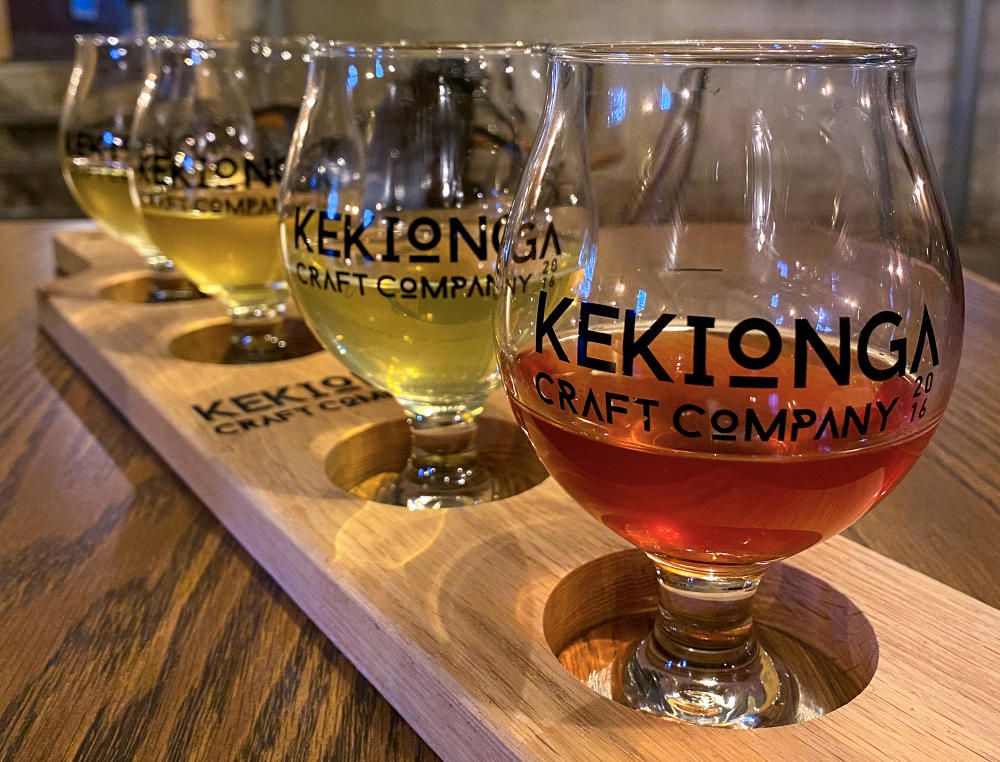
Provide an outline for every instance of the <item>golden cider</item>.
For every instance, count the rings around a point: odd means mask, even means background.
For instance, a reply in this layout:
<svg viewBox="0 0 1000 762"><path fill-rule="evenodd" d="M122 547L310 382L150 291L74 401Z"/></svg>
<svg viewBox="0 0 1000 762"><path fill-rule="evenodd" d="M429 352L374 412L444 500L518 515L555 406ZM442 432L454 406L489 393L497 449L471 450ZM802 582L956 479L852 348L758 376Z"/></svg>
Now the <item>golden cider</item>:
<svg viewBox="0 0 1000 762"><path fill-rule="evenodd" d="M154 246L143 224L141 216L132 203L129 192L127 171L123 168L77 163L64 157L63 164L68 184L78 203L86 214L110 234L144 254L153 250Z"/></svg>
<svg viewBox="0 0 1000 762"><path fill-rule="evenodd" d="M493 344L493 314L497 293L495 247L493 241L498 218L432 218L411 212L409 222L398 221L391 233L384 221L368 223L371 230L357 240L366 247L367 258L354 243L351 257L341 256L351 229L336 227L344 223L309 218L309 233L305 233L301 208L298 226L293 216L282 219L281 232L289 287L304 317L320 341L361 377L386 390L411 411L428 414L438 410L477 410L500 381ZM421 219L421 235L413 238L423 245L417 249L406 232ZM549 273L560 276L556 266L569 259L550 254ZM515 284L519 288L538 288L538 282ZM333 256L324 247L336 247L339 255ZM468 239L456 232L459 226L470 235ZM480 257L467 242L479 247Z"/></svg>
<svg viewBox="0 0 1000 762"><path fill-rule="evenodd" d="M337 353L355 372L404 401L444 407L478 407L499 381L492 343L492 316L495 288L492 274L484 273L472 285L452 290L455 275L447 276L442 290L440 277L422 282L417 274L413 291L403 292L400 279L388 280L386 276L351 278L337 290L332 286L323 289L323 283L336 283L334 274L328 282L325 256L300 252L291 259L306 269L291 270L289 286L304 317L323 344ZM310 286L312 272L319 273ZM478 276L468 274L466 281Z"/></svg>
<svg viewBox="0 0 1000 762"><path fill-rule="evenodd" d="M275 199L258 193L231 190L217 193L200 193L196 196L165 194L143 197L142 218L151 239L203 292L215 296L232 308L283 304L287 296L280 254Z"/></svg>

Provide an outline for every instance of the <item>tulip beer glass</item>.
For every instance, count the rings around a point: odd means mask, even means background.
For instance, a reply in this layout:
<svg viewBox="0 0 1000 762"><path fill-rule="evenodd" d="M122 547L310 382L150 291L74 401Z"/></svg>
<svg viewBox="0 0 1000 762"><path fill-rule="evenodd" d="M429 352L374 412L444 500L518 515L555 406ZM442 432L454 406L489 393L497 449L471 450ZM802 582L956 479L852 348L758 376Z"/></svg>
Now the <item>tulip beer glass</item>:
<svg viewBox="0 0 1000 762"><path fill-rule="evenodd" d="M63 106L59 129L61 165L65 181L83 211L110 235L135 249L147 261L153 276L149 297L152 301L188 298L197 295L149 237L139 213L130 201L127 177L127 148L133 113L152 51L144 38L95 35L80 35L75 38L75 61Z"/></svg>
<svg viewBox="0 0 1000 762"><path fill-rule="evenodd" d="M202 41L189 39L157 38L154 43L157 54L149 69L135 115L129 159L133 199L152 240L177 263L201 290L221 300L230 314L233 328L227 362L260 362L283 359L288 353L279 327L287 296L278 240L277 194L293 123L288 113L303 94L310 42L303 40Z"/></svg>
<svg viewBox="0 0 1000 762"><path fill-rule="evenodd" d="M499 366L516 415L550 474L596 519L649 554L658 575L661 608L653 632L625 655L612 681L625 702L649 712L702 724L753 727L775 721L790 701L791 683L780 662L761 649L754 635L749 604L767 566L844 530L892 490L920 455L942 417L955 379L962 339L963 291L955 245L916 115L912 47L835 42L731 42L557 46L544 116L503 239L497 331ZM552 260L523 245L518 234L569 206L584 216L579 243L557 255L575 275L552 287Z"/></svg>
<svg viewBox="0 0 1000 762"><path fill-rule="evenodd" d="M282 243L288 281L300 310L318 338L358 375L392 394L408 413L414 449L401 477L378 496L381 501L416 508L462 506L493 498L495 482L477 456L474 433L486 396L500 383L492 343L492 312L496 298L495 263L504 221L536 129L544 96L545 57L541 49L520 45L391 46L369 49L331 44L314 63L281 194ZM556 230L549 225L536 231L538 247L558 247Z"/></svg>

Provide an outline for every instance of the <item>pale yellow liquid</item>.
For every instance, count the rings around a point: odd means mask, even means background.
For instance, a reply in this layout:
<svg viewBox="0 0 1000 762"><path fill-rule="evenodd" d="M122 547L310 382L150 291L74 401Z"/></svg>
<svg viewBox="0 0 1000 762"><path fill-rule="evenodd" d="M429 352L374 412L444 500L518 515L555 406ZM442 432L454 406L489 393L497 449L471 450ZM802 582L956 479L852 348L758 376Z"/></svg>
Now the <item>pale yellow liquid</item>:
<svg viewBox="0 0 1000 762"><path fill-rule="evenodd" d="M401 263L365 262L356 256L352 264L295 246L293 220L285 218L282 223L289 288L305 318L320 341L361 377L393 394L404 406L415 412L429 413L439 409L472 411L481 407L488 393L500 383L493 345L493 316L498 285L494 282L488 295L469 288L476 277L485 292L488 274L495 277L495 253L490 245L488 259L480 262L473 253L461 249L457 262L451 263L446 222L442 221L442 243L435 249L416 253L440 256L441 263L405 264L413 249L405 244L405 236L397 236L394 249ZM466 277L467 285L455 291L454 299L449 288L447 298L422 295L419 287L414 298L402 298L398 282L408 276L419 282L423 275L436 287L442 277ZM338 291L319 289L300 280L312 265L320 274L320 284L328 271L334 279L336 270L366 274L361 283L354 277ZM373 235L364 239L374 255L386 249ZM396 281L383 281L381 294L377 282L382 275L391 275ZM471 221L465 228L475 230ZM527 287L537 290L537 282Z"/></svg>
<svg viewBox="0 0 1000 762"><path fill-rule="evenodd" d="M67 183L84 212L112 236L126 243L145 255L156 255L155 248L143 224L142 218L131 202L126 169L73 163L70 159L64 157L63 164L67 177Z"/></svg>
<svg viewBox="0 0 1000 762"><path fill-rule="evenodd" d="M398 289L383 283L383 292L395 294L392 298L376 292L377 279L364 278L364 297L355 281L338 293L304 286L292 270L288 284L301 311L322 343L335 352L358 374L402 400L445 407L477 408L499 379L492 344L492 315L494 299L477 295L452 298L422 298L402 299ZM326 258L304 252L304 256L291 259L322 268Z"/></svg>
<svg viewBox="0 0 1000 762"><path fill-rule="evenodd" d="M166 209L142 206L142 219L153 242L204 292L217 297L232 309L251 307L258 305L274 307L283 304L288 296L280 254L277 217L276 213L250 214L234 214ZM234 191L212 194L215 199L224 197L234 201L253 198L260 199L260 195ZM200 194L199 198L207 198L210 194Z"/></svg>

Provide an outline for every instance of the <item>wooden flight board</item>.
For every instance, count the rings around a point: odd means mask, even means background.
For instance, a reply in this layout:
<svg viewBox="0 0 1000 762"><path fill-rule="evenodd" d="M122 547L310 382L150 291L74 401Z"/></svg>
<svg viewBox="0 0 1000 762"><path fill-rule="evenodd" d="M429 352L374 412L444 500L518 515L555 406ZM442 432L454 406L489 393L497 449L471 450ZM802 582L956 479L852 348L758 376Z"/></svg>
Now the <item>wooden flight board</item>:
<svg viewBox="0 0 1000 762"><path fill-rule="evenodd" d="M958 759L999 757L996 685L1000 677L1000 612L839 536L769 571L756 609L768 642L782 641L811 664L800 718L849 702L809 721L748 732L691 727L642 714L601 697L568 670L585 678L612 645L647 625L654 586L642 556L582 511L550 478L506 500L469 509L412 512L366 500L336 485L365 480L397 465L408 447L401 412L394 402L357 380L327 351L260 366L232 366L180 359L171 353L223 323L222 311L212 300L159 304L126 301L143 292L141 262L94 233L73 231L57 236L57 259L66 273L40 291L40 324L296 602L444 759L903 759ZM513 424L502 393L490 398L482 445L516 488L538 481L537 465Z"/></svg>

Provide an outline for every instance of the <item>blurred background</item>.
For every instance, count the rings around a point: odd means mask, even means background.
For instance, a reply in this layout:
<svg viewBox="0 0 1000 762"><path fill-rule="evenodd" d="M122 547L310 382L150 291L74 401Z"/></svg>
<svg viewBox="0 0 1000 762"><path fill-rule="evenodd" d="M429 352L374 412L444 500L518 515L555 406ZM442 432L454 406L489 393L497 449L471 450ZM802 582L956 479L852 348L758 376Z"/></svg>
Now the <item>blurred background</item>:
<svg viewBox="0 0 1000 762"><path fill-rule="evenodd" d="M370 0L363 2L295 0L0 0L0 219L82 217L61 179L56 146L56 124L71 65L73 34L134 32L206 35L295 34L367 42L395 39L491 41L513 39L555 41L610 41L679 38L842 38L913 43L918 47L917 88L924 132L944 185L965 266L1000 281L1000 63L992 52L1000 39L1000 0L739 0L420 0Z"/></svg>

